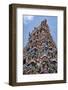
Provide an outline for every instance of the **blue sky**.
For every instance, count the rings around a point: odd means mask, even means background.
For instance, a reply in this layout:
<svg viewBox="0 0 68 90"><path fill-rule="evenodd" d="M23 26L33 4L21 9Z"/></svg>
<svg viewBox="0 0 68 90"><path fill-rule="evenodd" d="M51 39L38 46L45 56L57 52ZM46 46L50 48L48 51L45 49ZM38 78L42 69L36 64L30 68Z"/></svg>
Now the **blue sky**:
<svg viewBox="0 0 68 90"><path fill-rule="evenodd" d="M51 35L55 43L57 44L57 16L33 16L29 15L31 16L25 15L24 15L23 19L24 31L23 29L24 35L24 47L25 47L28 41L29 35L29 31L31 33L34 27L37 27L41 22L42 21L46 19L47 19L50 30Z"/></svg>

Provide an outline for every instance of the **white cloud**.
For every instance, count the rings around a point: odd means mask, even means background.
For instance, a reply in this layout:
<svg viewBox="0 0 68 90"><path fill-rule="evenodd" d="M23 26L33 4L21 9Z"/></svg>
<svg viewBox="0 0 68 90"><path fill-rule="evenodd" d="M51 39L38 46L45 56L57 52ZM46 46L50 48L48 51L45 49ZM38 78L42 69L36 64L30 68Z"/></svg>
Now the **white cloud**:
<svg viewBox="0 0 68 90"><path fill-rule="evenodd" d="M34 18L34 16L24 16L24 22L26 25L28 21L32 21Z"/></svg>
<svg viewBox="0 0 68 90"><path fill-rule="evenodd" d="M33 20L34 16L25 16L26 20L31 20L29 21Z"/></svg>

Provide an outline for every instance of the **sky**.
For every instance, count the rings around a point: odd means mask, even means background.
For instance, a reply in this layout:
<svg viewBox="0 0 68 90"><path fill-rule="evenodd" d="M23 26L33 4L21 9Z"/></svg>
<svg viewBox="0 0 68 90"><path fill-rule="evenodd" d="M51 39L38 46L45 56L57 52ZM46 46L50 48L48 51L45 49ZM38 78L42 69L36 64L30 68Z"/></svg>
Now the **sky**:
<svg viewBox="0 0 68 90"><path fill-rule="evenodd" d="M56 45L57 45L57 16L34 16L28 15L24 15L23 18L23 24L24 28L23 26L23 31L24 41L23 39L24 43L23 41L24 45L24 48L27 44L29 36L29 31L31 33L34 28L34 27L38 27L41 22L42 21L46 19L47 19L48 24L49 26L51 35Z"/></svg>

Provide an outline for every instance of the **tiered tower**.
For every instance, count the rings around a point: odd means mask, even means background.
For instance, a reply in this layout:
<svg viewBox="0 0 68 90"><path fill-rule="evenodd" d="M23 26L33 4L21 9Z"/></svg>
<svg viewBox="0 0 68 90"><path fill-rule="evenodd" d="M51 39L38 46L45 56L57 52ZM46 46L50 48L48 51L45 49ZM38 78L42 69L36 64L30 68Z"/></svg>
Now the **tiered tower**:
<svg viewBox="0 0 68 90"><path fill-rule="evenodd" d="M57 49L55 44L50 33L49 27L46 18L45 20L41 22L41 23L38 27L34 27L34 29L30 34L29 32L29 37L28 42L25 48L24 49L23 64L23 74L36 74L40 73L38 74L47 73L56 73L57 71Z"/></svg>

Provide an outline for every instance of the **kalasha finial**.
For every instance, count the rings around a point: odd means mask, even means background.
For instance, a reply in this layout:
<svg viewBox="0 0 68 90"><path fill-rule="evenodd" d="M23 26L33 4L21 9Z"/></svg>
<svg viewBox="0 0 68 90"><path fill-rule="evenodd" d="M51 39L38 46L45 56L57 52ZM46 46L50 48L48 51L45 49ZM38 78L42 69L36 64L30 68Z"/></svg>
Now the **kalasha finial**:
<svg viewBox="0 0 68 90"><path fill-rule="evenodd" d="M47 23L47 19L45 19L45 25Z"/></svg>
<svg viewBox="0 0 68 90"><path fill-rule="evenodd" d="M40 25L48 27L47 19L46 19L40 23L42 24Z"/></svg>
<svg viewBox="0 0 68 90"><path fill-rule="evenodd" d="M48 28L48 23L46 18L45 20L45 24Z"/></svg>

